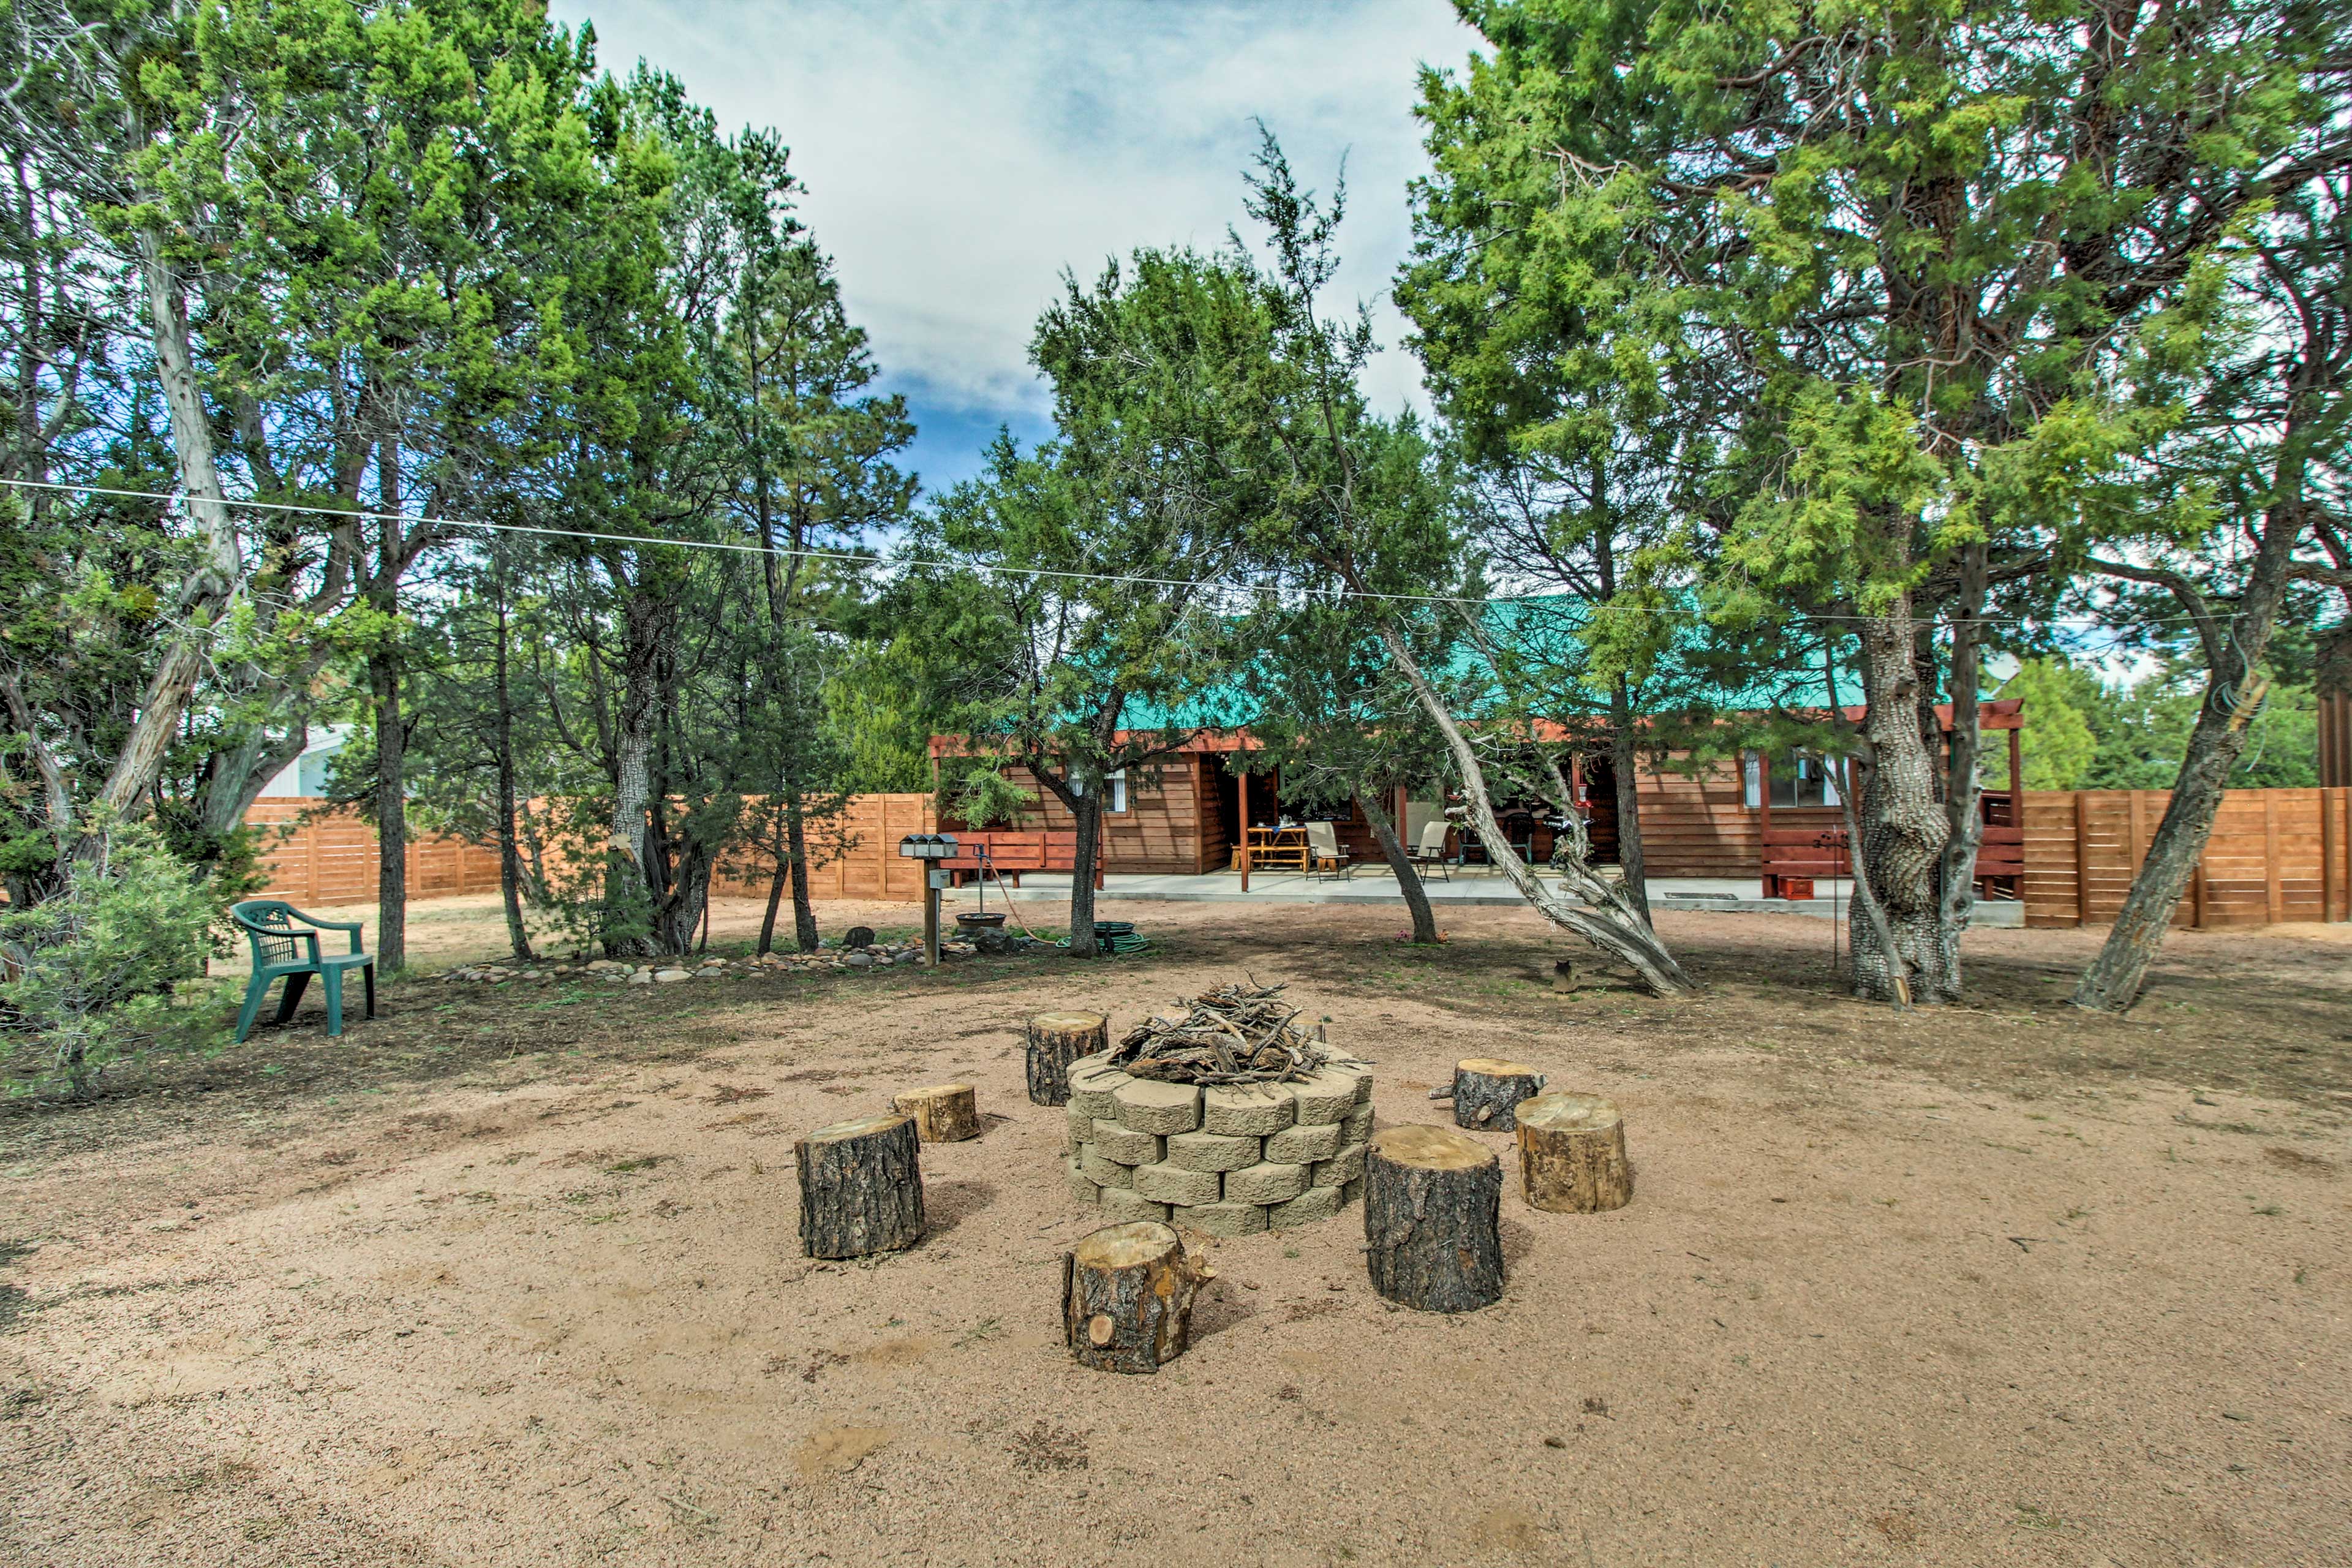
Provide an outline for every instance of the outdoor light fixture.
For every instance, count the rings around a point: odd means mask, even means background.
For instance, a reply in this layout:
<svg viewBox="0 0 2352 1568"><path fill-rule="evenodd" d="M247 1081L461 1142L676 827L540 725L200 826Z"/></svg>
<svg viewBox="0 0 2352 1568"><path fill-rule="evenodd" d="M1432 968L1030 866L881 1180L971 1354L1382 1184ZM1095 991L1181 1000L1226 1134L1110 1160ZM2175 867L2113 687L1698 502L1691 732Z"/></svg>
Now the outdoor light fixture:
<svg viewBox="0 0 2352 1568"><path fill-rule="evenodd" d="M941 860L951 858L957 853L957 840L950 835L913 834L903 837L898 848L900 857L923 860Z"/></svg>

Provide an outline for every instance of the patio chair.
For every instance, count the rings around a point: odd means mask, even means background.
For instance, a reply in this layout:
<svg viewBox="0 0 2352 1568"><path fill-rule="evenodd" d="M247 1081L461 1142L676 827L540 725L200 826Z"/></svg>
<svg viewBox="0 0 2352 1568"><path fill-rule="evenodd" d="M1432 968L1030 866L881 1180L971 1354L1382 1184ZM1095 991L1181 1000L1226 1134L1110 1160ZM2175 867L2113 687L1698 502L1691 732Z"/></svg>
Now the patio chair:
<svg viewBox="0 0 2352 1568"><path fill-rule="evenodd" d="M362 923L321 921L279 900L246 900L231 907L232 919L247 934L253 971L234 1035L240 1043L247 1038L271 983L282 977L286 984L273 1021L281 1026L292 1017L312 973L320 976L328 1017L328 1035L338 1037L342 1032L342 987L344 972L356 968L362 972L366 1018L375 1016L375 957L362 949ZM350 932L350 952L322 954L319 933L325 929Z"/></svg>
<svg viewBox="0 0 2352 1568"><path fill-rule="evenodd" d="M1305 824L1307 845L1307 869L1311 876L1318 871L1344 879L1352 876L1347 853L1339 841L1335 825L1328 821L1314 821Z"/></svg>
<svg viewBox="0 0 2352 1568"><path fill-rule="evenodd" d="M1447 822L1440 817L1424 824L1418 844L1407 855L1408 861L1419 870L1433 867L1439 869L1447 880L1451 880L1451 868L1445 857L1445 843L1449 828Z"/></svg>

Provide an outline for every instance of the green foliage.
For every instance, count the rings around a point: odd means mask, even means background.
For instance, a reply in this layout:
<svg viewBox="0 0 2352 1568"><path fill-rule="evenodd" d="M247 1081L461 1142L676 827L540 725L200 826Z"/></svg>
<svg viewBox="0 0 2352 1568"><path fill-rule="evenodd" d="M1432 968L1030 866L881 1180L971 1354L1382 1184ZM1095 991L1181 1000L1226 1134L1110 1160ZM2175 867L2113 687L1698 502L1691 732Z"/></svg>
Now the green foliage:
<svg viewBox="0 0 2352 1568"><path fill-rule="evenodd" d="M910 656L898 645L856 641L844 650L837 668L823 685L824 722L842 760L836 784L845 793L921 793L932 787L929 742L931 731L924 713L925 695L912 672Z"/></svg>
<svg viewBox="0 0 2352 1568"><path fill-rule="evenodd" d="M1002 759L977 757L956 757L942 760L939 815L977 830L1019 825L1038 805L1039 793L1019 785L1004 775Z"/></svg>
<svg viewBox="0 0 2352 1568"><path fill-rule="evenodd" d="M2203 698L2202 673L2189 665L2158 668L2134 683L2103 682L2089 669L2055 658L2029 659L2000 689L2000 696L2026 699L2023 763L2027 788L2169 790L2175 784ZM2229 788L2310 787L2317 785L2316 700L2311 685L2275 682L2249 728L2246 745L2226 783ZM2006 752L1993 746L1983 759L1983 776L1988 787L2006 787Z"/></svg>
<svg viewBox="0 0 2352 1568"><path fill-rule="evenodd" d="M2059 660L2029 659L2000 688L2000 697L2023 699L2026 725L2021 748L2023 781L2028 790L2071 790L2084 787L2100 747L2085 711L2101 706L2107 699L2095 678L2079 668ZM1987 746L1982 760L1982 776L1987 787L2007 789L2008 778L2005 746Z"/></svg>
<svg viewBox="0 0 2352 1568"><path fill-rule="evenodd" d="M204 980L208 928L219 910L213 891L143 824L114 824L97 859L77 861L65 890L37 905L0 914L0 958L16 977L0 989L0 1024L16 1049L16 1088L29 1089L61 1080L77 1095L86 1094L107 1066L153 1047L198 1046L219 1035L222 1018L205 1004L212 989Z"/></svg>

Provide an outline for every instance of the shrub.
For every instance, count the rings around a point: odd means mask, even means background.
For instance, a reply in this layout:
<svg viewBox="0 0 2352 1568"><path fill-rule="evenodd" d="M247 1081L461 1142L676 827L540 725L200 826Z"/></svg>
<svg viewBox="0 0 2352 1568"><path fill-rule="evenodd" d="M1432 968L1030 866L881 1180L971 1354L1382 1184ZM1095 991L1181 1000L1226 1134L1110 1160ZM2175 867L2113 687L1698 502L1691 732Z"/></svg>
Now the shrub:
<svg viewBox="0 0 2352 1568"><path fill-rule="evenodd" d="M142 824L117 826L98 858L78 864L64 891L41 904L0 915L0 963L14 978L0 987L0 1028L42 1058L27 1079L67 1080L75 1095L86 1094L107 1064L161 1045L196 1045L219 1030L215 1011L179 1005L212 989L204 980L209 926L216 911L208 881L167 850L154 831Z"/></svg>

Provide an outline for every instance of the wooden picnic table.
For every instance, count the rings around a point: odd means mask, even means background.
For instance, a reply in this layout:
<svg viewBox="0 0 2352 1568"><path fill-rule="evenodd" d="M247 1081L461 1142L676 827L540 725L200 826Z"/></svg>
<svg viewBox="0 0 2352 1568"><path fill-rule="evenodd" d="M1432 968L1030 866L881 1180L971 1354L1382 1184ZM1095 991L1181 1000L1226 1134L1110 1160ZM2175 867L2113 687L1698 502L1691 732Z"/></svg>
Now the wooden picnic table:
<svg viewBox="0 0 2352 1568"><path fill-rule="evenodd" d="M1253 826L1245 829L1241 865L1242 890L1247 891L1253 867L1294 869L1303 873L1307 869L1310 852L1306 829L1303 826Z"/></svg>

